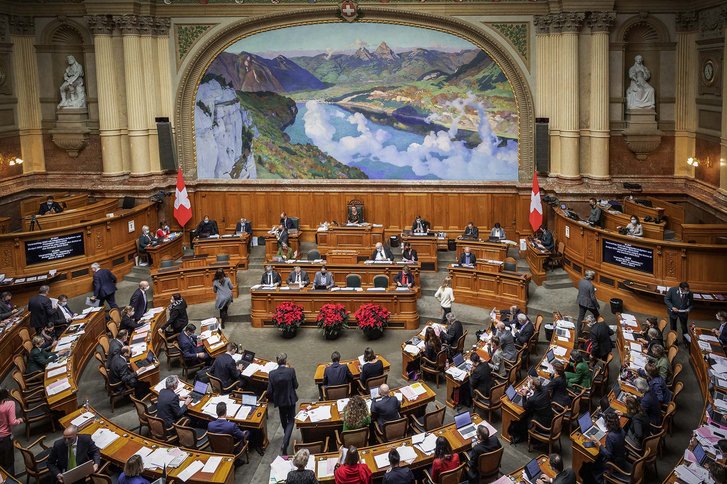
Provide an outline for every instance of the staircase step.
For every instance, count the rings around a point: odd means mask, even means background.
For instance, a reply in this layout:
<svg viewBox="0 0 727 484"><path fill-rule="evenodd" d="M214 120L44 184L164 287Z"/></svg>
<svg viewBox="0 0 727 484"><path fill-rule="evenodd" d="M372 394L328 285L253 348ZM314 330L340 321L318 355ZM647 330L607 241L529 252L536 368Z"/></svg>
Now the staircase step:
<svg viewBox="0 0 727 484"><path fill-rule="evenodd" d="M557 289L568 288L573 287L573 283L568 279L570 278L553 280L549 278L543 282L543 287L547 289Z"/></svg>

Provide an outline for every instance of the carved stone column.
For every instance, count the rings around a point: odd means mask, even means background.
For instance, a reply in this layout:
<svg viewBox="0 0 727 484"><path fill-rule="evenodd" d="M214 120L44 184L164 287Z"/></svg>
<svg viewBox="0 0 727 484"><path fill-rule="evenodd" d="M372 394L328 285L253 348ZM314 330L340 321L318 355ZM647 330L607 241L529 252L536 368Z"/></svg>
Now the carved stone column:
<svg viewBox="0 0 727 484"><path fill-rule="evenodd" d="M558 175L562 173L561 154L561 145L560 130L562 119L562 113L560 108L559 97L562 87L562 70L558 66L561 54L563 18L558 14L549 15L549 37L547 58L549 59L549 64L547 74L546 85L548 89L546 103L546 108L549 114L551 175Z"/></svg>
<svg viewBox="0 0 727 484"><path fill-rule="evenodd" d="M41 172L45 171L45 165L39 83L39 74L34 44L35 36L35 28L34 19L30 17L10 16L9 23L11 38L13 45L13 70L15 77L15 89L17 97L17 107L16 111L21 150L20 156L24 161L23 166L23 173Z"/></svg>
<svg viewBox="0 0 727 484"><path fill-rule="evenodd" d="M687 158L695 155L696 143L697 112L696 105L698 61L696 44L697 32L697 16L695 11L677 14L676 23L677 28L676 81L675 91L676 95L675 116L675 147L674 174L694 177L694 169L686 164Z"/></svg>
<svg viewBox="0 0 727 484"><path fill-rule="evenodd" d="M126 90L128 134L130 146L131 174L145 174L150 171L148 126L147 117L144 71L142 61L141 45L139 29L139 18L135 15L126 15L124 16L115 16L114 21L122 33L124 56L124 73Z"/></svg>
<svg viewBox="0 0 727 484"><path fill-rule="evenodd" d="M721 130L720 145L721 143L720 161L720 190L727 196L727 79L727 66L725 60L727 60L727 7L724 7L722 12L724 23L724 40L722 70L722 109Z"/></svg>
<svg viewBox="0 0 727 484"><path fill-rule="evenodd" d="M550 40L549 32L550 20L549 16L535 16L534 23L536 30L536 100L536 117L549 117L550 113L547 107L549 83L548 71L551 65L549 48Z"/></svg>
<svg viewBox="0 0 727 484"><path fill-rule="evenodd" d="M563 22L560 51L556 64L560 66L562 73L561 94L559 98L560 112L559 120L560 138L561 178L576 180L580 178L580 163L579 142L580 138L579 107L579 34L585 17L584 13L568 12L560 14Z"/></svg>
<svg viewBox="0 0 727 484"><path fill-rule="evenodd" d="M158 140L155 118L158 114L159 90L159 76L158 69L156 40L152 37L154 26L154 17L143 16L139 18L140 37L141 53L144 70L146 105L146 121L147 125L150 167L151 172L157 173L161 171L160 164Z"/></svg>
<svg viewBox="0 0 727 484"><path fill-rule="evenodd" d="M172 119L173 113L173 98L172 89L171 66L169 54L169 45L170 39L169 35L170 25L170 18L155 17L154 34L156 39L160 93L158 105L159 115Z"/></svg>
<svg viewBox="0 0 727 484"><path fill-rule="evenodd" d="M112 35L114 25L110 16L92 16L87 18L87 22L94 37L94 44L96 67L97 90L100 94L98 98L99 114L99 129L102 151L103 173L107 175L116 175L124 172L121 139L121 126L119 97L114 73L117 60L114 55Z"/></svg>
<svg viewBox="0 0 727 484"><path fill-rule="evenodd" d="M610 138L609 119L609 32L615 21L615 12L593 12L588 19L588 25L591 30L591 71L590 94L590 118L589 122L590 134L590 165L583 174L596 179L610 179L609 162L609 142Z"/></svg>

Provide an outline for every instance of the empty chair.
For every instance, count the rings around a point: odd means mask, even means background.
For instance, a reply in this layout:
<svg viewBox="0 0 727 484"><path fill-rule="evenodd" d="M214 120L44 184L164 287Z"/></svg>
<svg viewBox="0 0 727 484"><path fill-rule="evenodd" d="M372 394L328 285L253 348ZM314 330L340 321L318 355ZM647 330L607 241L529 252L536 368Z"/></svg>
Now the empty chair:
<svg viewBox="0 0 727 484"><path fill-rule="evenodd" d="M149 427L149 424L147 416L150 414L155 415L156 413L156 409L150 409L144 400L140 400L131 395L130 397L133 404L135 408L139 422L139 426L137 432L141 433L143 427Z"/></svg>
<svg viewBox="0 0 727 484"><path fill-rule="evenodd" d="M162 351L166 354L167 362L167 368L171 370L171 363L174 361L181 362L182 358L182 354L173 336L168 337L161 328L158 328L158 332L161 337Z"/></svg>
<svg viewBox="0 0 727 484"><path fill-rule="evenodd" d="M487 420L492 422L492 413L501 409L503 394L504 396L506 385L508 384L507 380L493 386L492 386L489 397L481 394L478 390L475 390L473 396L473 405L476 410L481 410L487 414Z"/></svg>
<svg viewBox="0 0 727 484"><path fill-rule="evenodd" d="M20 411L18 416L23 419L26 427L26 439L29 439L31 425L40 422L49 421L54 432L55 430L55 419L47 403L45 402L34 404L28 404L20 393L16 388L9 391L12 398L19 404Z"/></svg>
<svg viewBox="0 0 727 484"><path fill-rule="evenodd" d="M321 259L321 255L319 251L315 249L313 249L307 252L307 259L310 261L320 260Z"/></svg>
<svg viewBox="0 0 727 484"><path fill-rule="evenodd" d="M27 483L32 477L38 483L48 476L50 472L47 466L47 460L51 451L51 447L45 444L45 440L46 436L42 436L24 448L17 439L13 441L14 446L18 449L22 456L27 476ZM41 449L36 455L32 449L37 446Z"/></svg>
<svg viewBox="0 0 727 484"><path fill-rule="evenodd" d="M364 385L360 380L356 380L358 384L359 388L359 393L366 396L370 394L370 389L376 387L377 388L383 384L387 383L388 379L388 373L385 373L379 376L369 378Z"/></svg>
<svg viewBox="0 0 727 484"><path fill-rule="evenodd" d="M296 453L300 450L304 449L308 449L311 455L323 453L327 452L329 444L329 437L327 436L325 440L314 442L303 442L299 443L296 441L293 442L294 453Z"/></svg>
<svg viewBox="0 0 727 484"><path fill-rule="evenodd" d="M236 452L235 445L235 441L232 435L207 432L207 436L211 451L217 454L224 454L233 455L236 461L240 460L243 454L245 455L247 464L249 462L248 448L250 442L246 441Z"/></svg>
<svg viewBox="0 0 727 484"><path fill-rule="evenodd" d="M504 271L515 272L517 271L517 262L514 258L510 257L506 257L504 260L503 265L503 269Z"/></svg>
<svg viewBox="0 0 727 484"><path fill-rule="evenodd" d="M107 322L107 329L110 334L111 334L112 338L116 338L117 334L118 334L119 328L118 324L115 321L111 320Z"/></svg>
<svg viewBox="0 0 727 484"><path fill-rule="evenodd" d="M374 422L374 427L376 438L379 443L384 443L403 438L406 436L408 427L408 421L406 417L402 417L398 419L385 422L381 428L378 424L378 422Z"/></svg>
<svg viewBox="0 0 727 484"><path fill-rule="evenodd" d="M430 431L443 425L446 407L440 405L436 402L434 402L434 410L427 411L421 419L417 418L416 416L411 414L409 416L412 429L419 433Z"/></svg>
<svg viewBox="0 0 727 484"><path fill-rule="evenodd" d="M354 288L358 288L361 287L361 276L357 274L350 274L346 276L346 287Z"/></svg>
<svg viewBox="0 0 727 484"><path fill-rule="evenodd" d="M556 413L549 427L544 426L535 419L531 420L531 425L528 431L528 451L532 451L532 445L533 441L548 444L548 453L551 454L554 442L558 442L558 450L562 452L561 438L564 415L564 411L560 413Z"/></svg>
<svg viewBox="0 0 727 484"><path fill-rule="evenodd" d="M373 284L375 288L388 288L389 284L389 280L388 276L384 275L376 275L373 280Z"/></svg>

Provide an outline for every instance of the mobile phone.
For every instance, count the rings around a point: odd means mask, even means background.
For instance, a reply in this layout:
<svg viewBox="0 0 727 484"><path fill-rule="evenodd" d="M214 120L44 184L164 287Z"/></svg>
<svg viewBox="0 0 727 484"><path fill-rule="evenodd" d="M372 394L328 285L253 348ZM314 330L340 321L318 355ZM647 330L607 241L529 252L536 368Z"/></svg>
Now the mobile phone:
<svg viewBox="0 0 727 484"><path fill-rule="evenodd" d="M583 444L584 447L587 448L592 448L596 446L596 445L594 442L590 441L585 441Z"/></svg>

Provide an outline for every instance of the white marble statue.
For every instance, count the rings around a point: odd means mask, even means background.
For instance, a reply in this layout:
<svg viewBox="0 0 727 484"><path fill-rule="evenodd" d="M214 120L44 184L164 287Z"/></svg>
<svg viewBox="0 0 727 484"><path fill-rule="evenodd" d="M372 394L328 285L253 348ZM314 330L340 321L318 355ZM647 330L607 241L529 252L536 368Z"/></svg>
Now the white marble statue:
<svg viewBox="0 0 727 484"><path fill-rule="evenodd" d="M630 67L628 72L631 83L626 92L627 104L627 109L654 109L655 105L655 92L653 87L647 82L651 76L649 69L643 63L643 57L637 54L634 65Z"/></svg>
<svg viewBox="0 0 727 484"><path fill-rule="evenodd" d="M67 59L68 66L64 74L64 81L60 87L61 102L57 105L58 109L67 108L84 108L86 105L86 100L83 76L83 67L76 60L74 56L68 54Z"/></svg>

